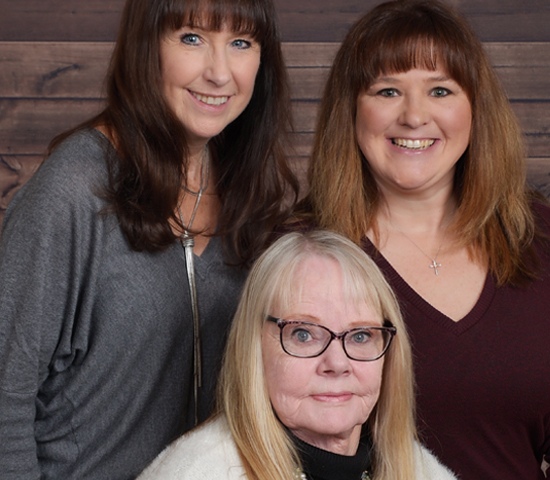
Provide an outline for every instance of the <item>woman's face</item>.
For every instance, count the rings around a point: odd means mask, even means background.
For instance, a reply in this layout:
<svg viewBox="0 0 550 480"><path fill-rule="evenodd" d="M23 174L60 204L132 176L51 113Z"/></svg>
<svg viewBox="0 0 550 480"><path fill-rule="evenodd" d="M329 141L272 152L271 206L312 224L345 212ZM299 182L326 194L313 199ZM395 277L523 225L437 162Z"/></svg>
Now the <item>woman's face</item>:
<svg viewBox="0 0 550 480"><path fill-rule="evenodd" d="M185 27L167 34L161 42L160 57L164 95L169 105L185 127L190 144L202 145L211 138L219 134L224 128L241 114L248 104L253 93L255 80L260 64L261 47L251 36L234 32L225 28L218 32L198 27Z"/></svg>
<svg viewBox="0 0 550 480"><path fill-rule="evenodd" d="M266 321L262 331L263 360L268 391L274 409L280 421L292 431L297 437L310 444L332 452L349 455L356 453L362 426L368 418L378 399L382 380L383 357L375 361L363 362L352 360L345 355L341 340L333 340L323 354L313 358L299 358L291 356L283 351L279 338L279 328L276 323ZM337 333L358 326L381 326L383 321L380 314L366 302L352 302L343 290L341 269L337 261L313 254L301 262L290 285L291 295L289 304L285 308L275 305L271 315L289 320L302 320L322 325Z"/></svg>
<svg viewBox="0 0 550 480"><path fill-rule="evenodd" d="M442 70L413 69L403 73L381 75L368 90L360 94L357 100L356 131L359 146L367 161L379 187L383 193L397 192L411 194L436 192L441 189L452 190L456 163L469 145L472 121L471 104L464 90Z"/></svg>

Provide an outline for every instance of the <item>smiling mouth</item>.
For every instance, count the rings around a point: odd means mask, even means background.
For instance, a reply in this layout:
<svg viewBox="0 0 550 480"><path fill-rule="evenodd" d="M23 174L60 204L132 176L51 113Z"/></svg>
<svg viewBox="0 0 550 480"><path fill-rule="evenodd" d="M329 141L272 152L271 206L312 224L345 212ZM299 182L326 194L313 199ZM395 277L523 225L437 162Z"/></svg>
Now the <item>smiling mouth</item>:
<svg viewBox="0 0 550 480"><path fill-rule="evenodd" d="M393 144L402 148L414 150L419 150L426 149L430 147L435 143L435 139L427 139L421 140L417 139L413 140L411 139L393 138L392 141Z"/></svg>
<svg viewBox="0 0 550 480"><path fill-rule="evenodd" d="M219 106L228 102L229 98L228 96L218 96L218 97L202 95L195 92L190 92L196 99L205 104L215 106Z"/></svg>

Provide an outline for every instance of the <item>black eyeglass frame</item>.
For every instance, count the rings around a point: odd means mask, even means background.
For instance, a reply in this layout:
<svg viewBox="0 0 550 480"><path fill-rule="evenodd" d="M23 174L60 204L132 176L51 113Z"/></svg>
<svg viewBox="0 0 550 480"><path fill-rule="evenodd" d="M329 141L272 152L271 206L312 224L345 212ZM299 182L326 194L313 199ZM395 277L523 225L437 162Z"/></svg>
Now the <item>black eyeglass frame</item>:
<svg viewBox="0 0 550 480"><path fill-rule="evenodd" d="M299 358L314 358L323 354L328 348L334 339L341 340L343 350L348 358L355 361L366 362L375 361L382 357L388 350L397 331L397 329L390 320L384 319L383 325L379 327L372 326L364 327L357 327L337 333L322 325L316 323L301 321L297 321L287 320L269 315L265 318L271 322L276 323L280 330L280 343L284 352L291 356ZM315 327L319 327L326 331L330 334L330 338L325 347L319 353L312 355L298 355L290 352L285 348L283 340L283 328L289 324L310 325ZM347 334L356 330L364 330L366 329L387 332L389 335L387 343L381 353L377 357L366 359L358 359L351 356L348 352L345 345L344 339Z"/></svg>

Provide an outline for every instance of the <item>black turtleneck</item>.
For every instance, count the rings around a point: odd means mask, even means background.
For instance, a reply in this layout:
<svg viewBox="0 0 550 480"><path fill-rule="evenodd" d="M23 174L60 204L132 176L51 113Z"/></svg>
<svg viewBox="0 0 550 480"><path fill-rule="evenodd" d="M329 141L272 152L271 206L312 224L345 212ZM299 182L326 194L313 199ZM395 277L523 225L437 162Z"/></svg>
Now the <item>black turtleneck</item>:
<svg viewBox="0 0 550 480"><path fill-rule="evenodd" d="M302 441L293 435L292 437L300 455L304 470L308 480L361 480L363 472L367 471L371 472L371 457L372 441L367 428L363 428L363 430L357 452L354 456L347 456L337 454L317 448Z"/></svg>

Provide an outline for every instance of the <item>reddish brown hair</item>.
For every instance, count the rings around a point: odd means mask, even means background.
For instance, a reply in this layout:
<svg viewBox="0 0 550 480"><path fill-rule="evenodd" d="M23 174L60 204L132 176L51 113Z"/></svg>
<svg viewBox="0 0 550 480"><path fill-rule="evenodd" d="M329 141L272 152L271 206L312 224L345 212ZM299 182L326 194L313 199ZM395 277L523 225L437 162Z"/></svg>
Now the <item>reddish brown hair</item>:
<svg viewBox="0 0 550 480"><path fill-rule="evenodd" d="M307 203L321 227L334 229L358 242L370 228L376 228L374 219L380 200L378 188L369 170L368 161L360 152L355 135L356 102L359 94L367 89L380 74L404 72L414 68L442 69L466 91L472 107L472 132L469 146L457 165L455 183L458 211L453 227L462 244L469 247L472 255L487 261L499 284L519 282L530 275L531 266L526 259L535 231L534 221L525 187L524 144L520 128L503 89L480 42L467 22L456 10L438 0L405 0L387 2L376 7L358 21L350 30L337 53L322 99L310 171L311 192Z"/></svg>

